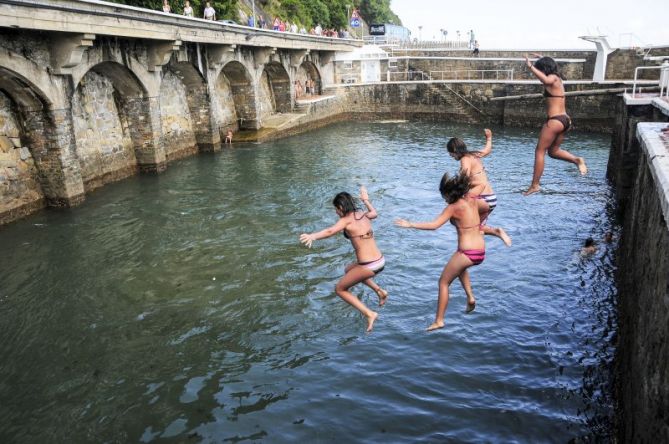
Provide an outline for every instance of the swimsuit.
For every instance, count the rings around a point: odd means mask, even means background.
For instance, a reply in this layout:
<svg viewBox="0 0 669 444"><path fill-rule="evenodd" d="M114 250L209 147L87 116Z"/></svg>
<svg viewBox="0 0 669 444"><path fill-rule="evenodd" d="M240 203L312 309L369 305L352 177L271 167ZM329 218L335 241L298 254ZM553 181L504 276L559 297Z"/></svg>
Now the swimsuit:
<svg viewBox="0 0 669 444"><path fill-rule="evenodd" d="M561 133L565 133L571 128L572 124L571 118L566 114L562 114L558 115L547 117L547 122L551 120L557 120L563 125L563 129ZM565 99L564 91L562 95L555 95L551 94L548 90L544 89L543 96L546 98L560 98Z"/></svg>
<svg viewBox="0 0 669 444"><path fill-rule="evenodd" d="M381 256L381 257L375 260L366 262L358 262L358 266L359 265L372 271L375 275L381 272L385 267L385 260L384 256Z"/></svg>
<svg viewBox="0 0 669 444"><path fill-rule="evenodd" d="M467 196L474 199L481 199L488 203L489 209L486 215L481 221L481 226L483 226L487 220L489 216L496 207L497 203L497 197L495 193L491 194L483 194L471 196Z"/></svg>
<svg viewBox="0 0 669 444"><path fill-rule="evenodd" d="M485 257L485 249L473 249L465 250L459 249L456 251L466 256L474 265L478 265L484 261Z"/></svg>

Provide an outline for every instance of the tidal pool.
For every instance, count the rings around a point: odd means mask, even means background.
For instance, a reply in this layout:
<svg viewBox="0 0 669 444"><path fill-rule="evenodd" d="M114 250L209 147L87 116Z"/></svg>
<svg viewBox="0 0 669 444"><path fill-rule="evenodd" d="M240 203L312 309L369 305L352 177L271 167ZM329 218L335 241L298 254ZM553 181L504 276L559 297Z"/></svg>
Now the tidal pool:
<svg viewBox="0 0 669 444"><path fill-rule="evenodd" d="M601 244L595 256L583 260L578 253L584 239L618 231L612 217L612 194L604 178L610 137L575 131L569 134L564 147L587 158L590 174L581 178L574 166L548 158L542 193L526 198L520 194L530 183L537 131L494 127L494 151L485 166L500 200L489 224L504 227L514 240L508 249L498 239L488 238L486 262L471 269L477 310L465 316L465 294L455 281L443 331L425 332L435 312L438 274L456 247L456 232L449 224L434 232L403 231L392 224L397 217L428 221L444 208L437 186L443 172L458 168L444 147L449 137L462 136L472 149L484 146L483 127L423 122L356 123L351 121L271 143L237 146L217 154L198 156L171 164L163 175L134 177L92 193L81 207L65 211L46 211L0 229L0 442L300 442L564 442L574 439L610 439L612 410L610 369L616 330L613 244ZM322 228L337 220L330 202L338 190L356 193L360 183L366 184L380 216L374 224L376 239L388 262L377 281L391 293L370 335L360 314L333 294L334 285L353 256L350 244L341 236L316 242L311 250L298 244L299 233ZM371 307L377 297L364 286L353 289Z"/></svg>

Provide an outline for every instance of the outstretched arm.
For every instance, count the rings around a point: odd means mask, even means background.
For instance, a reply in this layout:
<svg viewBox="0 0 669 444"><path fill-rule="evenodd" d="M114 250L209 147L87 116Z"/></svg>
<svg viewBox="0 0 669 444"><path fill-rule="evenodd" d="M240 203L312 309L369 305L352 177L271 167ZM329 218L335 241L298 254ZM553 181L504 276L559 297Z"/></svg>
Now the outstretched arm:
<svg viewBox="0 0 669 444"><path fill-rule="evenodd" d="M527 55L525 57L526 63L528 67L535 76L545 85L550 85L554 84L557 80L557 76L548 76L534 66L530 61Z"/></svg>
<svg viewBox="0 0 669 444"><path fill-rule="evenodd" d="M369 199L368 193L366 187L362 186L360 188L360 198L362 202L363 202L367 209L367 213L366 214L367 218L371 219L375 219L378 215L377 211L375 209L372 205Z"/></svg>
<svg viewBox="0 0 669 444"><path fill-rule="evenodd" d="M434 230L440 227L448 221L452 217L453 211L451 206L447 206L441 213L437 218L430 222L411 222L400 218L395 221L395 225L405 228L411 228L423 230Z"/></svg>
<svg viewBox="0 0 669 444"><path fill-rule="evenodd" d="M327 228L315 233L304 233L300 235L300 242L306 246L311 248L313 241L330 237L346 228L348 221L346 218L340 218L340 220L335 224Z"/></svg>
<svg viewBox="0 0 669 444"><path fill-rule="evenodd" d="M483 158L481 157L485 157L490 154L491 154L492 150L492 132L491 130L486 128L484 131L486 138L486 142L485 146L483 150L477 152L478 157Z"/></svg>

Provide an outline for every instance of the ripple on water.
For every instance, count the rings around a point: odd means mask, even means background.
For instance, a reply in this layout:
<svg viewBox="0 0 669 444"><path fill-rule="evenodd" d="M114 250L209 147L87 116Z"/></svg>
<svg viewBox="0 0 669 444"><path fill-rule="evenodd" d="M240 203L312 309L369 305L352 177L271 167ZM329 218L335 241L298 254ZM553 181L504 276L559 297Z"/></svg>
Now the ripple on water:
<svg viewBox="0 0 669 444"><path fill-rule="evenodd" d="M584 260L577 253L584 238L618 230L611 221L612 203L604 178L609 141L603 136L571 132L565 147L587 156L591 172L584 179L569 165L548 161L543 193L526 198L520 195L530 180L536 132L503 128L495 129L495 148L486 165L500 202L489 223L504 227L514 240L510 249L496 239L488 239L486 262L470 270L478 308L465 315L465 295L457 281L452 285L445 329L428 335L423 331L434 317L439 275L455 248L456 234L450 225L431 233L395 228L393 219L430 220L444 208L437 189L442 173L458 169L443 147L450 136L462 136L471 147L482 145L481 128L440 123L344 123L277 142L237 147L214 156L200 156L178 162L159 177L138 176L95 191L81 207L67 212L44 212L1 230L0 285L0 438L7 442L64 441L142 441L170 440L304 442L416 441L519 442L606 439L610 433L611 406L609 369L616 327L613 246L602 244L596 256ZM320 241L310 251L298 244L299 234L334 223L331 196L344 189L356 194L359 184L366 184L380 216L375 222L375 237L389 263L376 280L391 293L387 305L378 308L375 293L361 285L352 291L381 314L372 334L366 334L361 316L332 293L345 265L354 260L350 246L341 237Z"/></svg>

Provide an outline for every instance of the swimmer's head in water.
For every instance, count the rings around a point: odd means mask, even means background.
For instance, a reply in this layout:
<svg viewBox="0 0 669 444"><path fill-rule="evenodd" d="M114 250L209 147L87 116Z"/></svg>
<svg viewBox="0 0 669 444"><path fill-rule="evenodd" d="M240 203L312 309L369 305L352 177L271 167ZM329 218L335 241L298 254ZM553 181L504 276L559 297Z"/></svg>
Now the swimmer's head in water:
<svg viewBox="0 0 669 444"><path fill-rule="evenodd" d="M460 158L464 155L468 153L467 147L464 141L459 138L455 137L450 139L447 143L447 149L449 153L454 154L456 158Z"/></svg>
<svg viewBox="0 0 669 444"><path fill-rule="evenodd" d="M595 245L593 238L587 238L584 243L584 247L591 247Z"/></svg>
<svg viewBox="0 0 669 444"><path fill-rule="evenodd" d="M335 197L332 202L335 208L341 212L343 216L344 215L357 211L358 207L356 206L354 198L349 193L345 192L339 192Z"/></svg>
<svg viewBox="0 0 669 444"><path fill-rule="evenodd" d="M553 58L549 57L542 57L533 64L536 68L547 76L552 74L556 75L562 79L565 79L559 72L557 64Z"/></svg>
<svg viewBox="0 0 669 444"><path fill-rule="evenodd" d="M468 175L464 172L454 176L449 176L447 172L442 177L439 188L442 197L450 204L454 203L466 195L470 188L470 180Z"/></svg>

